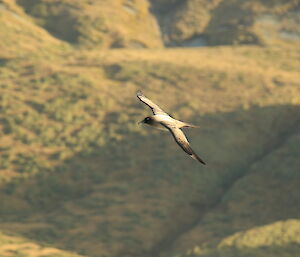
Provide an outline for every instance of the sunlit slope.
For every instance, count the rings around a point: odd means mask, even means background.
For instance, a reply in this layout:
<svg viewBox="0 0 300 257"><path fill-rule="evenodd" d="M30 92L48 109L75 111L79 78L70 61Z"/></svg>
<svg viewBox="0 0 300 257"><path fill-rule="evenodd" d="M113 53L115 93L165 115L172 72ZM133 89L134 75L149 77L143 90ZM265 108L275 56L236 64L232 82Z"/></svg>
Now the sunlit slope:
<svg viewBox="0 0 300 257"><path fill-rule="evenodd" d="M235 182L251 173L250 167L293 132L299 121L299 54L292 45L266 49L253 47L152 51L136 51L126 50L99 52L64 52L64 58L57 56L48 57L39 52L34 58L12 59L1 65L1 76L9 79L1 80L1 177L2 183L0 212L2 217L1 228L6 231L13 231L35 240L91 256L107 255L112 256L149 256L168 251L178 239L183 248L178 249L178 254L201 243L201 232L188 239L192 244L181 243L180 236L185 234L217 207ZM173 141L170 135L140 127L135 124L150 112L135 96L136 89L140 89L175 117L201 125L201 129L187 131L194 150L209 164L205 168L184 154ZM268 224L277 220L291 218L286 216L276 217L270 213L261 224L253 220L247 228L242 221L240 227L232 230L225 230L226 220L216 227L207 227L208 231L220 231L224 237L253 226ZM276 208L299 208L292 203L279 202ZM233 222L238 222L245 214L234 209L230 215L237 215ZM248 205L244 212L251 214L252 210ZM247 199L252 199L250 194L241 194ZM253 188L259 187L258 180L254 182ZM212 239L207 231L206 241ZM273 199L270 193L265 200ZM298 192L295 185L291 192ZM277 173L284 172L283 166Z"/></svg>
<svg viewBox="0 0 300 257"><path fill-rule="evenodd" d="M270 224L250 229L242 232L236 233L223 239L220 243L214 245L216 247L207 247L207 244L203 247L196 246L192 249L185 252L187 253L179 256L199 257L200 256L210 257L214 256L227 257L235 257L242 256L240 257L253 256L265 257L280 256L298 256L300 248L299 236L300 224L299 220L290 219L286 221L280 221Z"/></svg>
<svg viewBox="0 0 300 257"><path fill-rule="evenodd" d="M34 25L30 17L26 16L21 8L13 4L9 5L5 5L2 3L0 3L0 58L23 57L26 53L30 53L34 54L38 51L47 54L52 54L58 51L58 49L67 49L67 45L54 38L46 31L38 26Z"/></svg>
<svg viewBox="0 0 300 257"><path fill-rule="evenodd" d="M133 1L124 1L118 0L102 1L104 0L90 1L66 0L58 2L41 0L37 1L27 0L18 0L17 2L26 12L26 13L34 18L35 23L39 25L48 31L54 36L58 38L78 46L86 47L107 48L121 48L125 47L134 48L143 48L147 47L156 48L162 46L162 41L160 35L160 30L155 19L149 10L149 1L145 0Z"/></svg>
<svg viewBox="0 0 300 257"><path fill-rule="evenodd" d="M23 257L75 257L85 257L73 253L60 250L47 246L39 245L39 244L23 238L11 235L7 235L0 232L0 253L2 257L14 257L18 256Z"/></svg>
<svg viewBox="0 0 300 257"><path fill-rule="evenodd" d="M73 0L2 0L1 5L14 13L17 9L18 18L24 19L45 30L56 38L81 48L99 49L116 48L160 48L164 46L234 45L247 44L266 45L279 43L277 41L300 42L299 18L300 6L298 0L281 0L277 1L271 0L216 0L212 1L208 0L158 0L104 0L85 1Z"/></svg>

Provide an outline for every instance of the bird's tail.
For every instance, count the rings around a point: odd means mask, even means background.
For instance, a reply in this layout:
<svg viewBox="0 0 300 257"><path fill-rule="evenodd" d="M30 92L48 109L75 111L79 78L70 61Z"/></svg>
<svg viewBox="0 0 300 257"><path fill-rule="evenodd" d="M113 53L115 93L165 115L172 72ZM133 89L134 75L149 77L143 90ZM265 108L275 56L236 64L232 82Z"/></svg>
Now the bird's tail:
<svg viewBox="0 0 300 257"><path fill-rule="evenodd" d="M199 126L184 122L181 122L180 127L181 128L199 128Z"/></svg>

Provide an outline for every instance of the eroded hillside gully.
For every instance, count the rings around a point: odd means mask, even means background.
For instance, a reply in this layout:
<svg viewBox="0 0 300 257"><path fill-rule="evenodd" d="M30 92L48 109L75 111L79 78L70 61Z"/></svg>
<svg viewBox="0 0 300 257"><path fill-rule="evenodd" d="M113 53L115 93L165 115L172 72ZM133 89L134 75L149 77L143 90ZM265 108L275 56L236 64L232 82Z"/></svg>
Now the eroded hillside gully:
<svg viewBox="0 0 300 257"><path fill-rule="evenodd" d="M161 256L161 257L172 256L172 249L177 240L182 236L187 233L202 222L202 220L206 215L208 213L215 208L221 203L224 196L228 192L229 192L235 183L249 174L252 166L256 163L262 160L270 154L283 146L289 139L289 138L298 133L300 133L300 119L293 124L293 125L283 132L277 136L275 141L267 143L267 146L262 153L246 163L242 166L239 167L239 169L245 171L235 176L231 181L224 185L219 195L211 205L203 208L196 219L192 220L184 226L180 227L176 232L171 234L156 245L148 252L146 256L150 257L154 257Z"/></svg>

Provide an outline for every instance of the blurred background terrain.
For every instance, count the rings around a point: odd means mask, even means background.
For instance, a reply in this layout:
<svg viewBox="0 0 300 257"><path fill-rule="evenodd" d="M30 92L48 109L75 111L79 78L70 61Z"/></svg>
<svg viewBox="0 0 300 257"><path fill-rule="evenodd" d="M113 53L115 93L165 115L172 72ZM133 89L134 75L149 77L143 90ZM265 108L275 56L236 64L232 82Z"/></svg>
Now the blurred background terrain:
<svg viewBox="0 0 300 257"><path fill-rule="evenodd" d="M37 0L0 0L0 257L11 257L251 257L299 257L300 246L300 0ZM134 97L138 88L176 118L200 125L200 129L188 130L187 134L195 151L207 162L208 166L202 166L184 154L169 134L137 126L138 122L151 112Z"/></svg>

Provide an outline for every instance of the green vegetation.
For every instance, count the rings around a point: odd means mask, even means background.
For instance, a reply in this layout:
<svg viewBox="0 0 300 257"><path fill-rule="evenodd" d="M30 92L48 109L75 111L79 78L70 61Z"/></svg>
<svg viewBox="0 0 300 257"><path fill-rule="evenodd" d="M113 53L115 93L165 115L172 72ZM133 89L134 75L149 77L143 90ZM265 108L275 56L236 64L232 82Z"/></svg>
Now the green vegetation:
<svg viewBox="0 0 300 257"><path fill-rule="evenodd" d="M17 2L22 6L27 13L35 18L36 22L47 30L56 37L71 43L88 48L106 48L111 47L115 48L126 47L134 48L157 47L161 47L162 45L159 33L155 20L149 12L148 9L149 4L147 0L133 1L121 1L117 0L111 1L81 1L77 0L73 1L63 1L59 2L55 1L39 0L18 0Z"/></svg>
<svg viewBox="0 0 300 257"><path fill-rule="evenodd" d="M188 252L185 256L193 257L200 256L210 257L213 256L225 257L230 256L257 256L261 257L276 256L297 256L300 249L300 238L299 233L300 227L299 220L290 220L282 222L278 222L260 227L251 229L247 231L237 233L224 239L218 244L216 248L201 247L196 247Z"/></svg>
<svg viewBox="0 0 300 257"><path fill-rule="evenodd" d="M0 230L0 255L37 257L54 256L211 256L299 257L299 166L300 56L299 43L277 41L267 46L231 46L185 49L104 49L110 47L132 47L132 42L151 48L161 46L161 41L148 29L148 1L59 1L4 1L0 10L0 84ZM200 129L186 131L193 148L208 163L207 167L200 166L178 149L170 135L137 126L137 122L151 112L134 97L139 88L173 116L200 125ZM275 2L269 7L256 0L250 9L262 13L267 10L287 12L294 6L292 2ZM226 2L216 3L209 7L212 14ZM238 1L229 1L228 5L238 3L236 8L247 8ZM163 9L172 2L165 0ZM221 44L233 43L231 39ZM258 43L250 40L242 43ZM130 26L138 21L137 27ZM140 14L131 14L135 10Z"/></svg>
<svg viewBox="0 0 300 257"><path fill-rule="evenodd" d="M77 255L77 254L60 250L46 246L43 246L36 243L17 236L2 234L4 233L0 233L0 242L1 254L2 256L13 257L85 257L82 255Z"/></svg>

